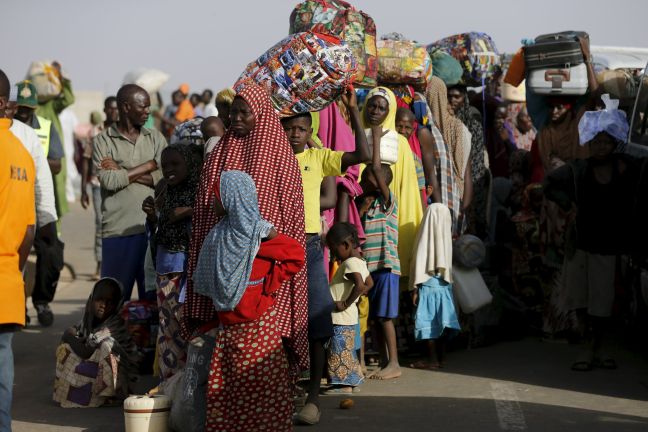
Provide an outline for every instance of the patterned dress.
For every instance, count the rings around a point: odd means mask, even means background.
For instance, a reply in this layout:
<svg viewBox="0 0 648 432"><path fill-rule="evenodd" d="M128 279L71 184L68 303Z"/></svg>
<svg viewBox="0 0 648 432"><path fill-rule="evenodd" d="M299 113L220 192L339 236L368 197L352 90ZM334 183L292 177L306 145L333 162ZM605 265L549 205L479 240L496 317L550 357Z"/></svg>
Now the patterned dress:
<svg viewBox="0 0 648 432"><path fill-rule="evenodd" d="M255 84L250 84L237 95L246 101L255 117L255 127L246 137L237 137L229 130L204 164L201 181L194 208L191 245L188 268L187 300L182 324L184 337L188 337L199 325L216 319L216 313L211 298L194 292L192 278L203 241L217 220L212 209L211 194L223 171L230 170L240 170L249 174L255 181L258 193L261 216L274 225L278 232L293 237L305 248L305 233L303 195L299 166L266 91ZM296 357L296 366L305 371L309 366L307 331L307 297L306 274L304 269L284 284L284 289L279 290L276 306L278 326L283 337L287 339L289 347Z"/></svg>

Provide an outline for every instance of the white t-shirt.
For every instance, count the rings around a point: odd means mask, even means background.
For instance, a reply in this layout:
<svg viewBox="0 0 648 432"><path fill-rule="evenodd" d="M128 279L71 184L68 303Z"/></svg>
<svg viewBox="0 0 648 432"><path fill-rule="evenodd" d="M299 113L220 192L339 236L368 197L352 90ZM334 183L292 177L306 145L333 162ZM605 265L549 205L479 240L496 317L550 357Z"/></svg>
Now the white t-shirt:
<svg viewBox="0 0 648 432"><path fill-rule="evenodd" d="M51 171L45 154L43 148L37 135L33 128L19 121L14 119L10 128L10 130L24 146L33 158L36 170L35 193L37 220L38 228L58 220L55 203L54 189Z"/></svg>
<svg viewBox="0 0 648 432"><path fill-rule="evenodd" d="M205 118L213 116L216 117L218 116L218 111L214 103L210 103L206 105L205 106L203 110L203 117Z"/></svg>
<svg viewBox="0 0 648 432"><path fill-rule="evenodd" d="M370 275L366 263L363 259L352 257L342 263L335 274L330 285L330 290L334 301L343 301L347 299L353 290L354 286L354 279L347 279L346 275L353 273L360 273L364 281ZM332 320L334 325L356 325L358 322L358 310L356 302L348 307L345 311L332 313Z"/></svg>

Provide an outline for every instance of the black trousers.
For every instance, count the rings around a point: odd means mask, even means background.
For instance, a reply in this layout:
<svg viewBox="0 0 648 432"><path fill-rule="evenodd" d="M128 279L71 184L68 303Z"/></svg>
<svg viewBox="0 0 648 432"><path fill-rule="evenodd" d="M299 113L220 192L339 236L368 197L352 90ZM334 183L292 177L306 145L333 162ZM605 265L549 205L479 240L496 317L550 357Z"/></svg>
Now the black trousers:
<svg viewBox="0 0 648 432"><path fill-rule="evenodd" d="M64 265L64 244L55 236L50 239L44 237L40 229L36 233L34 241L34 246L37 256L36 266L35 283L32 295L32 301L34 305L41 304L46 304L53 301L58 283L61 271Z"/></svg>

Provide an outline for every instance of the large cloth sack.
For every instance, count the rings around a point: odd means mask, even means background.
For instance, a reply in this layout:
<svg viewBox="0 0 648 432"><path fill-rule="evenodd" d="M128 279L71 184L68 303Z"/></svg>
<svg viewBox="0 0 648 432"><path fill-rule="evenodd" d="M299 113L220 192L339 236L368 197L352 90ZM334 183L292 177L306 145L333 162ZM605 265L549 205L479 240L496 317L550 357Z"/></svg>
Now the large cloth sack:
<svg viewBox="0 0 648 432"><path fill-rule="evenodd" d="M583 37L589 41L588 33L576 31L568 31L564 32L542 35L535 38L535 44L524 47L524 56L527 73L532 70L552 68L567 68L577 66L584 63L584 59L578 38Z"/></svg>
<svg viewBox="0 0 648 432"><path fill-rule="evenodd" d="M629 99L634 100L636 96L638 88L637 82L629 72L625 70L620 69L618 70L607 70L601 71L596 75L598 84L603 87L603 93L608 93L614 99L618 99L623 102Z"/></svg>
<svg viewBox="0 0 648 432"><path fill-rule="evenodd" d="M357 63L357 69L355 75L355 84L360 86L373 87L377 86L378 65L377 61L376 30L375 24L372 18L364 12L358 10L348 3L340 0L308 0L297 5L290 16L290 34L308 31L336 36L346 42L350 48Z"/></svg>
<svg viewBox="0 0 648 432"><path fill-rule="evenodd" d="M287 37L272 47L255 61L249 64L233 87L237 92L251 79L268 90L273 104L280 116L285 117L307 112L320 111L338 98L352 82L356 67L355 60L348 45L332 37L311 32L302 32Z"/></svg>
<svg viewBox="0 0 648 432"><path fill-rule="evenodd" d="M446 52L438 49L430 53L433 67L432 68L433 75L439 78L448 86L452 86L457 84L462 80L463 74L463 69L460 63L456 59Z"/></svg>
<svg viewBox="0 0 648 432"><path fill-rule="evenodd" d="M500 69L501 61L499 53L492 38L488 34L477 32L471 32L450 36L428 45L427 50L431 53L438 49L446 52L458 60L463 69L463 83L467 85L480 85Z"/></svg>
<svg viewBox="0 0 648 432"><path fill-rule="evenodd" d="M26 76L26 79L30 80L35 87L37 92L39 102L46 102L59 96L62 91L62 85L60 76L50 61L36 61L31 63Z"/></svg>
<svg viewBox="0 0 648 432"><path fill-rule="evenodd" d="M157 93L161 88L169 79L169 75L157 69L140 68L127 72L123 81L123 85L130 84L135 84L145 89L150 94Z"/></svg>
<svg viewBox="0 0 648 432"><path fill-rule="evenodd" d="M386 39L377 42L378 56L378 81L382 84L406 84L411 85L419 91L425 91L428 83L432 76L432 61L424 46L413 41Z"/></svg>

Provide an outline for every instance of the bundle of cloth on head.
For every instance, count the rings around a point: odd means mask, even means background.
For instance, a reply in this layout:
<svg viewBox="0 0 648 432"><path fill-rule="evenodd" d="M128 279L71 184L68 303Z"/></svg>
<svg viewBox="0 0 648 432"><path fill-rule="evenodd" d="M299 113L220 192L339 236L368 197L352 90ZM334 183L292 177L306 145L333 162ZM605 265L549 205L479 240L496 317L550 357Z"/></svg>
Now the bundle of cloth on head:
<svg viewBox="0 0 648 432"><path fill-rule="evenodd" d="M605 105L605 109L598 111L589 111L584 114L580 121L578 126L579 136L579 142L582 147L593 139L598 133L605 132L617 140L623 142L627 140L629 129L626 113L618 109L619 104L619 100L611 99L609 94L604 94L601 98Z"/></svg>
<svg viewBox="0 0 648 432"><path fill-rule="evenodd" d="M233 101L236 94L235 90L231 88L226 88L217 93L215 101L218 104L226 104L231 105Z"/></svg>
<svg viewBox="0 0 648 432"><path fill-rule="evenodd" d="M182 143L189 143L197 145L204 145L204 140L201 128L202 123L204 119L200 117L197 117L190 120L188 120L176 126L170 139L170 144L172 145Z"/></svg>

